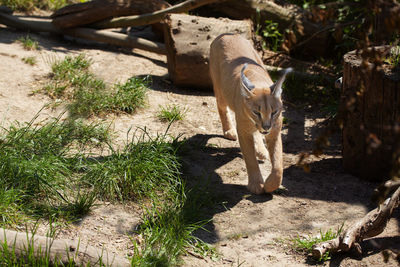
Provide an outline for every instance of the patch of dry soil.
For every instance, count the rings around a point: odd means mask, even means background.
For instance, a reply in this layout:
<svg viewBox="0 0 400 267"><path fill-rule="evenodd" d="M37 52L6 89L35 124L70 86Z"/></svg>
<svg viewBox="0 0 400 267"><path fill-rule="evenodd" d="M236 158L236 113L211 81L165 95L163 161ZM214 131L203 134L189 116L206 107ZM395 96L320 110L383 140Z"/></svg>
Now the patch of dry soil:
<svg viewBox="0 0 400 267"><path fill-rule="evenodd" d="M85 54L93 60L92 71L108 83L123 82L131 76L142 75L152 75L154 83L148 94L149 106L132 115L109 115L106 119L110 121L123 141L129 128L146 127L151 133L164 132L167 126L154 116L160 105L175 103L188 109L186 119L171 126L170 133L174 135L183 134L193 149L183 159L186 172L199 181L208 179L210 193L219 203L203 217L214 219L207 227L209 231L197 233L199 237L215 246L220 256L216 261L206 258L198 258L189 255L184 257L184 266L308 266L307 258L293 251L287 240L299 236L315 235L330 228L336 229L343 223L349 225L374 207L369 200L375 184L363 181L344 172L341 166L340 143L338 136L333 139L334 147L321 157L310 159L311 172L306 173L295 165L301 152L310 150L323 120L318 113L287 107L284 116L289 120L283 131L284 153L284 185L286 189L278 194L255 196L246 191L247 178L245 166L237 143L221 138L221 129L215 101L212 92L197 91L190 88L175 88L167 79L166 57L139 50L128 51L103 46L85 45L46 35L31 34L39 43L40 50L26 51L16 40L27 33L0 27L0 125L6 127L13 121L29 121L50 99L40 94L31 95L32 91L39 88L50 71L50 63L67 55ZM104 246L110 250L121 255L132 255L133 249L129 236L134 234L134 228L140 222L140 208L103 203L81 221L61 231L59 237L72 239L79 238L84 242L100 247ZM381 266L385 264L380 251L386 249L400 249L399 224L399 215L397 212L384 232L376 238L362 243L364 254L360 258L351 253L338 255L324 265L335 266ZM63 111L61 107L55 110L44 109L39 117L55 116ZM35 57L37 62L33 67L22 61L23 57ZM263 171L267 174L270 167L268 159L263 165ZM393 259L386 266L398 266Z"/></svg>

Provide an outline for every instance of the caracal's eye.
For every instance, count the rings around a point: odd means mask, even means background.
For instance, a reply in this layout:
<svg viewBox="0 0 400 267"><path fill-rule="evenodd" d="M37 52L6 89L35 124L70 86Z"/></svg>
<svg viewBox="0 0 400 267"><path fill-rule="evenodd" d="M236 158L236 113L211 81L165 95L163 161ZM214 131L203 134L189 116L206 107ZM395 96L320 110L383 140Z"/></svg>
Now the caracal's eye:
<svg viewBox="0 0 400 267"><path fill-rule="evenodd" d="M253 110L253 112L257 117L261 118L261 113L259 111L255 110Z"/></svg>
<svg viewBox="0 0 400 267"><path fill-rule="evenodd" d="M274 118L279 114L279 110L276 110L271 113L271 117Z"/></svg>

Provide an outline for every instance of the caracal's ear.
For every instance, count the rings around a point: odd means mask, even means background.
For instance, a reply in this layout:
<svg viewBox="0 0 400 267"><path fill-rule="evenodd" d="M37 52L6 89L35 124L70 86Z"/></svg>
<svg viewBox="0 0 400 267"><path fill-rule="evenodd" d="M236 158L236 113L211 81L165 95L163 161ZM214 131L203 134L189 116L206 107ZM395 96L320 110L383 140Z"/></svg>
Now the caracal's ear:
<svg viewBox="0 0 400 267"><path fill-rule="evenodd" d="M252 93L251 91L256 87L251 83L251 81L244 75L244 71L247 67L248 65L246 62L241 70L241 93L244 97L248 98L251 97Z"/></svg>
<svg viewBox="0 0 400 267"><path fill-rule="evenodd" d="M276 98L280 98L282 93L282 85L285 79L287 74L293 71L293 69L292 68L288 68L284 70L282 75L270 88L272 92L272 95Z"/></svg>

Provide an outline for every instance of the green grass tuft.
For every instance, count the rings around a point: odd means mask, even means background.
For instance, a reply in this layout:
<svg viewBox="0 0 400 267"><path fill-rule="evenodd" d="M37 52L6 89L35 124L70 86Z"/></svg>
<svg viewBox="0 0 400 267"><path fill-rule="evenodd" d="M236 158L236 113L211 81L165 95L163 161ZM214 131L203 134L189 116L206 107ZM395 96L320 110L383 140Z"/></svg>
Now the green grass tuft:
<svg viewBox="0 0 400 267"><path fill-rule="evenodd" d="M101 80L95 80L86 87L79 87L75 92L74 99L70 106L70 108L72 115L84 115L88 116L93 115L100 115L106 113L115 113L124 112L129 114L134 113L137 109L145 106L145 98L149 82L149 77L142 78L132 77L124 84L116 84L113 89L107 91Z"/></svg>
<svg viewBox="0 0 400 267"><path fill-rule="evenodd" d="M310 253L312 252L312 248L315 244L337 238L341 233L343 230L344 223L335 232L331 229L330 229L325 232L320 231L320 235L316 237L309 236L308 238L301 238L299 237L293 240L293 245L297 251L309 254ZM329 252L327 252L318 260L321 261L326 261L331 259L330 256Z"/></svg>
<svg viewBox="0 0 400 267"><path fill-rule="evenodd" d="M83 2L85 2L85 0L0 0L0 5L4 5L12 9L12 10L27 11L31 11L36 9L55 10L56 10L68 4Z"/></svg>
<svg viewBox="0 0 400 267"><path fill-rule="evenodd" d="M95 149L101 143L109 142L110 135L106 127L96 124L87 125L80 121L62 121L58 118L39 125L34 124L34 120L25 124L16 124L2 131L0 147L0 196L3 200L0 204L0 210L3 210L1 224L14 224L19 222L15 218L21 218L28 214L44 216L51 215L76 217L78 210L81 216L83 203L94 204L87 200L87 194L76 194L76 190L67 190L74 188L80 188L80 181L74 178L78 173L77 167L82 161L84 154L76 151Z"/></svg>
<svg viewBox="0 0 400 267"><path fill-rule="evenodd" d="M36 64L37 62L36 58L34 57L26 57L22 58L22 60L23 62L32 66Z"/></svg>
<svg viewBox="0 0 400 267"><path fill-rule="evenodd" d="M52 81L41 90L54 99L65 99L70 101L69 108L72 116L84 116L99 115L112 112L116 113L120 112L133 113L139 108L144 107L146 102L145 100L147 89L151 81L148 76L143 78L135 77L129 78L125 84L116 84L111 88L107 87L104 81L94 76L89 70L91 63L83 54L73 57L67 56L64 60L56 62L52 65L52 73L51 75Z"/></svg>
<svg viewBox="0 0 400 267"><path fill-rule="evenodd" d="M179 185L182 191L177 191L175 197L168 202L158 203L156 200L151 207L147 210L142 223L139 229L139 233L144 237L144 242L141 246L141 250L136 249L134 256L132 259L132 266L175 266L181 263L179 260L181 255L188 250L203 257L208 256L215 258L217 254L215 250L206 243L194 236L194 232L202 228L208 221L198 221L198 211L204 208L203 206L208 199L199 200L200 192L189 191L185 193L185 186ZM134 243L136 248L138 245ZM192 216L194 212L196 215Z"/></svg>
<svg viewBox="0 0 400 267"><path fill-rule="evenodd" d="M24 49L29 50L37 50L38 48L38 42L30 37L28 34L27 36L19 38L18 40L22 45Z"/></svg>
<svg viewBox="0 0 400 267"><path fill-rule="evenodd" d="M177 138L168 142L165 135L159 135L153 138L144 130L140 136L136 136L120 150L112 148L112 154L99 160L93 164L83 179L94 185L99 194L103 199L112 200L123 200L157 196L172 194L176 187L180 182L179 174L180 164L176 153L180 143Z"/></svg>
<svg viewBox="0 0 400 267"><path fill-rule="evenodd" d="M168 122L172 123L172 122L180 120L183 120L186 114L187 110L188 109L186 109L174 104L171 105L161 106L157 114L157 116L161 121Z"/></svg>

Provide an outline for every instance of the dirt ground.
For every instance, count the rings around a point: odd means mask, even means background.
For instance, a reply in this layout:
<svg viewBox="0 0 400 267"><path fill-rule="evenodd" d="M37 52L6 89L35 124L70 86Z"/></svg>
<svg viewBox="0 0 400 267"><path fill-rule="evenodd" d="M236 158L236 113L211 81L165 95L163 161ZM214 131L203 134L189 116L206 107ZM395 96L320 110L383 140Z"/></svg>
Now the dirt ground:
<svg viewBox="0 0 400 267"><path fill-rule="evenodd" d="M174 135L182 134L194 149L183 158L185 171L198 179L208 180L211 195L221 201L203 217L213 219L207 226L208 232L199 232L198 236L215 247L219 254L218 259L200 258L189 255L185 256L183 266L306 266L313 263L308 258L294 251L290 245L290 239L299 236L317 235L320 230L336 229L342 224L349 225L374 207L369 198L377 184L363 181L344 172L341 165L340 134L334 137L332 148L319 158L310 159L311 172L307 173L295 165L300 153L312 150L313 140L323 125L324 118L314 111L295 108L286 104L284 115L289 122L283 129L284 163L284 175L283 186L287 189L271 195L252 195L246 190L247 174L238 143L223 138L215 101L212 92L198 91L191 88L175 88L168 79L166 57L139 50L128 51L106 46L77 43L55 36L31 34L32 38L39 42L39 50L27 51L15 40L27 34L0 26L0 125L6 127L14 121L29 121L50 100L45 96L31 92L39 88L50 71L51 63L68 55L83 53L93 60L92 71L108 83L124 82L133 75L149 75L153 76L153 84L148 94L148 106L133 115L109 115L106 119L111 122L120 139L124 139L129 128L146 127L152 133L163 133L168 125L159 121L155 115L160 106L174 103L188 109L185 120L172 124L170 133ZM111 251L123 255L132 255L133 249L129 236L140 221L140 209L136 207L103 203L81 221L73 224L59 233L60 238L79 238L83 242L100 247L104 246ZM394 259L385 264L380 250L400 249L400 218L398 210L384 232L375 238L362 242L363 253L361 257L353 253L339 254L323 266L399 266ZM40 117L57 116L63 108L42 110ZM23 57L36 57L37 63L33 66L23 63ZM268 159L263 165L263 171L267 174L270 167Z"/></svg>

